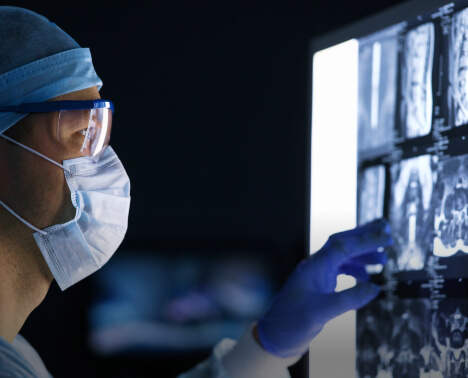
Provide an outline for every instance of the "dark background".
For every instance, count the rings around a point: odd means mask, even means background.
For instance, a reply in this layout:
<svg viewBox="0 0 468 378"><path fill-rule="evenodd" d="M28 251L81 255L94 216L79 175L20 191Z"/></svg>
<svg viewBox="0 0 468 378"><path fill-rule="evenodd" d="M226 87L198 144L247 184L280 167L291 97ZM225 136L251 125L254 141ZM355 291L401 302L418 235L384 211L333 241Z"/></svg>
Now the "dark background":
<svg viewBox="0 0 468 378"><path fill-rule="evenodd" d="M345 0L296 2L271 0L205 3L176 1L132 2L122 6L115 2L69 2L3 1L3 5L14 5L28 8L45 16L69 33L81 46L90 48L96 70L104 83L100 96L114 102L116 109L111 143L123 162L132 181L132 202L128 232L123 246L147 248L165 252L189 248L194 251L247 250L255 249L266 255L265 262L278 268L277 282L279 286L306 252L308 206L308 92L309 88L308 43L313 37L402 2L394 0L354 1ZM85 314L93 280L86 280L61 293L55 283L43 304L33 312L21 332L40 353L52 374L58 377L113 377L174 376L207 357L206 353L179 356L139 357L116 360L97 358L87 349ZM302 360L292 371L298 378L305 365Z"/></svg>

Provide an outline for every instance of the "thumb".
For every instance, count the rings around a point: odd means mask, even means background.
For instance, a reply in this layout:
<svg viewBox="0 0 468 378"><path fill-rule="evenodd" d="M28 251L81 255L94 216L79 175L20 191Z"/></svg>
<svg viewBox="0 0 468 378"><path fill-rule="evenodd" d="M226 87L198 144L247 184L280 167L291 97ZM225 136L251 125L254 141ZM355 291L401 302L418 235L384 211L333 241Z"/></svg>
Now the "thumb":
<svg viewBox="0 0 468 378"><path fill-rule="evenodd" d="M336 293L330 294L330 299L328 302L328 311L329 319L332 319L348 311L357 309L364 306L377 297L380 291L380 287L372 283L362 282L357 284L353 287Z"/></svg>

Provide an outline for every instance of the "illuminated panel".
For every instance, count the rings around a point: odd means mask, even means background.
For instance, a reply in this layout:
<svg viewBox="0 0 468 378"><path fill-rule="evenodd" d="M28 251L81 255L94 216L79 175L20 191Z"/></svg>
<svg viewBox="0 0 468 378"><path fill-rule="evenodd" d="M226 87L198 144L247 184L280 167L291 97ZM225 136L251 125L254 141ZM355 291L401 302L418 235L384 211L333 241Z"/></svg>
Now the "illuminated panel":
<svg viewBox="0 0 468 378"><path fill-rule="evenodd" d="M315 53L313 61L312 139L311 158L311 186L310 253L320 250L330 234L356 227L357 147L358 40L352 40ZM347 377L355 371L355 312L350 312L330 322L311 344L310 351L310 377ZM339 279L337 291L355 285L355 280L348 276L343 276Z"/></svg>

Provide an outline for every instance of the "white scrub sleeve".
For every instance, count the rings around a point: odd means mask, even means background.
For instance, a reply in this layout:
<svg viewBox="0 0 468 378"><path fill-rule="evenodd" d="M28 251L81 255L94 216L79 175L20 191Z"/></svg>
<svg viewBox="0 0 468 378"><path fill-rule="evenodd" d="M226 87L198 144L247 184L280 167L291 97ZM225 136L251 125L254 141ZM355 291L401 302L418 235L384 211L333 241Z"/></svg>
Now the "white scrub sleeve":
<svg viewBox="0 0 468 378"><path fill-rule="evenodd" d="M286 358L281 358L273 355L264 350L255 340L252 332L256 323L253 323L238 341L230 339L223 339L215 346L209 358L201 362L189 371L178 376L177 378L285 378L290 378L288 367L297 362L301 356L297 356Z"/></svg>

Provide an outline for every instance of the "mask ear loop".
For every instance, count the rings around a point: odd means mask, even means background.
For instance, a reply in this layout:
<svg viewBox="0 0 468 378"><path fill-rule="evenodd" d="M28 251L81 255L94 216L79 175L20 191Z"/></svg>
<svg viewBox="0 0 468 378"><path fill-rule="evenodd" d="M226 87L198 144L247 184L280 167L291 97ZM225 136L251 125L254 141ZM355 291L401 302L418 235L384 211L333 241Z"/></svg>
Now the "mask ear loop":
<svg viewBox="0 0 468 378"><path fill-rule="evenodd" d="M2 206L9 212L27 226L37 232L43 235L47 235L47 232L45 232L37 228L22 218L17 214L8 206L2 201L0 199L0 205Z"/></svg>
<svg viewBox="0 0 468 378"><path fill-rule="evenodd" d="M18 145L27 150L47 160L53 164L65 170L70 173L70 169L61 164L60 164L53 160L34 150L24 145L5 135L0 133L0 137L1 137L13 143Z"/></svg>
<svg viewBox="0 0 468 378"><path fill-rule="evenodd" d="M65 171L70 172L70 169L58 163L51 159L32 149L18 142L11 138L0 133L0 137L1 137L39 156L47 160L53 164L65 170ZM47 235L47 233L37 228L31 224L21 217L2 201L0 199L0 205L2 206L9 212L19 220L27 226L33 230L43 235Z"/></svg>

